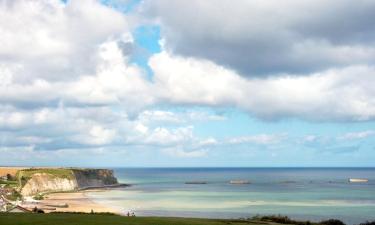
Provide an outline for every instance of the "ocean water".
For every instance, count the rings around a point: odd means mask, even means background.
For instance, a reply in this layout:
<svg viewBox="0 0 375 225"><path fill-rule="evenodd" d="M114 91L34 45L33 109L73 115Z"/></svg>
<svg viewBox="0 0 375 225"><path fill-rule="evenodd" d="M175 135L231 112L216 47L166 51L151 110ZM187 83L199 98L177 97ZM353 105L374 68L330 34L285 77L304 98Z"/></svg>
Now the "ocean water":
<svg viewBox="0 0 375 225"><path fill-rule="evenodd" d="M307 219L317 221L330 218L340 219L349 224L355 224L369 220L375 220L375 168L122 168L115 170L115 174L122 183L132 184L132 186L104 192L93 192L88 194L93 200L119 209L123 212L132 211L139 216L176 216L218 218L230 218L249 217L259 214L282 214L298 219ZM364 178L369 179L369 183L349 183L348 178ZM240 185L229 184L230 180L249 180L252 184ZM184 184L190 181L199 181L208 182L205 184Z"/></svg>

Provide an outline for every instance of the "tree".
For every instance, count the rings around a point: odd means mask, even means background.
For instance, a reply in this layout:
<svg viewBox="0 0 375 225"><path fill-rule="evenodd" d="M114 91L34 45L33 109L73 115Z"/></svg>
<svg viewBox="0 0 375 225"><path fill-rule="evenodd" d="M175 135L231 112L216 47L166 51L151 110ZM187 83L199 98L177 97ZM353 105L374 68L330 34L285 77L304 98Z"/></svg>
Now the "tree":
<svg viewBox="0 0 375 225"><path fill-rule="evenodd" d="M13 180L13 176L11 174L7 174L6 176L8 181L9 181Z"/></svg>

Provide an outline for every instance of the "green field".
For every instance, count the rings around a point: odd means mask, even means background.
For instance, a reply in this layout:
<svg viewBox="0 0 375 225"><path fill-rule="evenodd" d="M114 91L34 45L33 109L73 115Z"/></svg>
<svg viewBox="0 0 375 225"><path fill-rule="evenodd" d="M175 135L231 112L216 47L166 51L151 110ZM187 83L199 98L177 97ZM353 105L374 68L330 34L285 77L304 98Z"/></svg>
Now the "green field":
<svg viewBox="0 0 375 225"><path fill-rule="evenodd" d="M0 225L241 225L250 224L254 225L267 224L276 224L274 223L256 221L226 220L212 219L204 219L182 218L151 217L126 217L114 215L77 214L60 213L42 214L20 213L0 213Z"/></svg>

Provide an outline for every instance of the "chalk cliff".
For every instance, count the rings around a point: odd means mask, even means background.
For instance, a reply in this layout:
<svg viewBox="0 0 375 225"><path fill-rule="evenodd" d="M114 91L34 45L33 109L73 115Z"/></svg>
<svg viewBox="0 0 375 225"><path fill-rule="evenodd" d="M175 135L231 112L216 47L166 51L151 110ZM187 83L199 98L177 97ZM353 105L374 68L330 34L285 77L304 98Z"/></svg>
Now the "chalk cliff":
<svg viewBox="0 0 375 225"><path fill-rule="evenodd" d="M114 175L112 170L102 169L38 169L36 170L28 170L27 172L21 173L18 175L21 183L23 183L21 190L21 194L24 196L30 196L34 195L38 193L55 192L66 191L71 191L93 187L103 187L118 184L117 180Z"/></svg>

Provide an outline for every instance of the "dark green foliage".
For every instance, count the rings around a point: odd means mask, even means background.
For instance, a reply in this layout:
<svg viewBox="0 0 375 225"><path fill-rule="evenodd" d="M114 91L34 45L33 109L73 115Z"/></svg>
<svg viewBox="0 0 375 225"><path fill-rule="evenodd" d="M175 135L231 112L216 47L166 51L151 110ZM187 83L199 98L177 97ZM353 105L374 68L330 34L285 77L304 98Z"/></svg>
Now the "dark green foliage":
<svg viewBox="0 0 375 225"><path fill-rule="evenodd" d="M41 194L38 194L34 196L33 199L36 200L43 200L44 198L45 197Z"/></svg>
<svg viewBox="0 0 375 225"><path fill-rule="evenodd" d="M8 200L14 201L22 199L22 195L17 191L14 189L13 189L10 196L9 194L7 197Z"/></svg>
<svg viewBox="0 0 375 225"><path fill-rule="evenodd" d="M290 219L288 216L277 215L259 216L259 215L254 217L251 219L261 221L278 223L283 224L287 224L304 225L308 225L313 224L309 221L298 221Z"/></svg>
<svg viewBox="0 0 375 225"><path fill-rule="evenodd" d="M7 177L7 181L15 181L15 176L14 178L11 174L7 174L6 177Z"/></svg>
<svg viewBox="0 0 375 225"><path fill-rule="evenodd" d="M370 221L372 222L368 221L367 221L363 223L358 224L360 225L375 225L375 219L374 221Z"/></svg>
<svg viewBox="0 0 375 225"><path fill-rule="evenodd" d="M328 219L330 220L321 221L320 224L325 225L344 225L346 224L341 221L336 219Z"/></svg>
<svg viewBox="0 0 375 225"><path fill-rule="evenodd" d="M43 210L36 207L34 207L32 211L34 213L44 213L44 211Z"/></svg>

